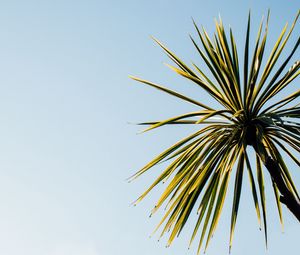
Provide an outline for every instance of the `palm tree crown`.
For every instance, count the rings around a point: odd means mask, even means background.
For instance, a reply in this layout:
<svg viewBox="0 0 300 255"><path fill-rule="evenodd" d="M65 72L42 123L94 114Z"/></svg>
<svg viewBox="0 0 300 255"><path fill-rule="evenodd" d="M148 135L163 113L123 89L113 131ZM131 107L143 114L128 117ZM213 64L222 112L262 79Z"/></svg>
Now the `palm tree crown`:
<svg viewBox="0 0 300 255"><path fill-rule="evenodd" d="M282 202L300 221L299 196L289 171L283 159L283 154L287 155L300 167L300 162L294 153L300 153L300 105L295 103L300 95L299 85L295 92L276 102L273 98L284 90L300 73L300 61L289 64L300 43L299 36L284 60L279 64L279 59L296 24L300 11L290 28L284 26L267 60L263 64L263 60L268 32L269 13L265 25L260 25L252 54L250 56L250 15L249 13L245 42L242 69L240 67L236 43L232 31L226 33L221 20L216 23L216 32L211 39L204 29L200 30L194 22L200 44L191 36L192 42L210 72L211 79L194 63L192 69L160 42L155 39L176 66L168 66L178 74L186 78L205 91L223 107L215 109L201 102L149 81L134 77L132 78L197 106L197 110L165 120L141 123L148 126L147 131L169 124L192 125L201 125L200 129L181 140L160 154L130 178L134 179L161 162L169 160L170 164L166 167L149 188L135 202L141 201L158 183L167 182L167 186L153 210L152 214L166 203L166 212L158 227L163 226L161 235L169 231L168 246L178 236L185 225L194 208L198 214L190 244L200 229L198 253L205 238L206 239L205 250L217 226L225 199L230 178L233 174L234 185L230 232L230 246L231 248L238 212L244 171L248 172L251 189L258 220L262 222L266 241L267 235L265 189L263 166L270 172L280 220L282 224ZM256 157L256 168L250 163L249 146L254 149Z"/></svg>

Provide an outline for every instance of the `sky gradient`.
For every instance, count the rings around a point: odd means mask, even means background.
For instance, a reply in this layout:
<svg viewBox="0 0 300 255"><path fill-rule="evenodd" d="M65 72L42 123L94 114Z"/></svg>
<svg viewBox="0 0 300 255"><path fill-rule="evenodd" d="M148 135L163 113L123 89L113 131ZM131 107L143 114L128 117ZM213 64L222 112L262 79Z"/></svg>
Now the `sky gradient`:
<svg viewBox="0 0 300 255"><path fill-rule="evenodd" d="M0 255L174 255L195 254L196 244L188 252L187 247L192 225L188 225L180 238L169 248L165 249L166 239L157 242L158 234L148 239L158 222L160 214L150 219L149 214L161 190L156 190L144 201L135 207L130 205L153 179L155 175L148 174L129 185L126 179L162 150L190 131L179 128L171 128L139 135L140 128L131 123L154 120L185 112L190 106L129 79L127 75L134 75L161 83L189 94L199 92L181 85L187 85L162 64L169 61L149 36L157 37L187 62L194 60L201 63L187 35L194 33L191 16L211 33L214 29L214 18L220 14L226 27L232 26L238 42L243 44L248 12L251 8L253 21L252 42L261 18L271 8L269 47L274 42L285 22L291 23L299 8L297 1L242 1L234 0L190 1L164 0L142 1L133 0L119 1L84 0L21 1L12 0L0 2L0 217ZM282 234L272 194L267 187L269 234L269 246L266 253L263 232L259 231L252 200L249 194L249 184L245 182L231 255L266 254L272 255L293 254L298 250L300 225L284 208L285 230ZM228 254L230 206L225 206L221 222L207 251L207 255ZM291 165L293 172L298 189L300 184L300 170ZM294 42L300 28L298 23L289 46ZM207 100L200 92L198 99ZM231 203L229 196L226 202Z"/></svg>

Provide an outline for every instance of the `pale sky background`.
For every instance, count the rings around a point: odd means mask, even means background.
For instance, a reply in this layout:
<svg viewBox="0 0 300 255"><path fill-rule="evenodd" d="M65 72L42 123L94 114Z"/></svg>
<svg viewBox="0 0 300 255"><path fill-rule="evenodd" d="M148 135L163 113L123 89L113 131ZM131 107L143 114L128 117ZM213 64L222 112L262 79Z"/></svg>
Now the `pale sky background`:
<svg viewBox="0 0 300 255"><path fill-rule="evenodd" d="M188 33L194 33L191 17L206 27L209 32L213 31L213 18L221 14L226 28L230 24L234 29L238 43L243 44L249 7L252 11L253 25L252 42L255 38L258 21L271 7L270 34L269 44L273 42L286 21L291 23L299 8L299 1L292 1L190 0L183 1L173 0L126 0L122 1L82 0L20 1L0 1L0 254L7 255L174 255L196 254L196 242L191 250L187 250L188 238L193 226L188 224L182 235L171 248L165 249L166 239L157 242L158 234L149 238L161 214L149 220L148 216L161 190L156 190L143 202L136 207L130 205L153 179L159 168L129 185L125 180L154 156L190 131L172 127L141 135L136 135L140 128L129 123L158 119L182 113L192 107L129 79L128 74L136 75L194 95L200 100L208 100L201 92L192 90L183 79L178 78L162 64L169 61L149 37L154 35L189 62L193 60L203 65L188 38ZM263 232L259 231L252 200L249 194L249 184L245 182L243 188L242 201L231 255L266 254L272 255L297 254L299 250L300 225L284 207L285 228L282 234L272 193L268 192L269 248L265 250ZM229 195L219 227L207 251L208 255L228 254L228 248L231 200ZM300 189L300 169L289 164L297 185ZM300 29L298 24L289 46L295 41ZM271 184L266 173L267 185Z"/></svg>

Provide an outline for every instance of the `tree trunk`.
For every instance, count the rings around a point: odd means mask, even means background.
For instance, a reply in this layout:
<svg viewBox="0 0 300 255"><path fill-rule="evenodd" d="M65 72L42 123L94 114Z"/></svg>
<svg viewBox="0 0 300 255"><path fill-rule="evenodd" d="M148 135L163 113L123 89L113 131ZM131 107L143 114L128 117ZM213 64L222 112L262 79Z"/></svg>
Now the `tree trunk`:
<svg viewBox="0 0 300 255"><path fill-rule="evenodd" d="M253 125L249 125L246 138L247 144L253 147L256 153L260 158L270 174L273 181L276 185L280 193L280 202L286 205L286 206L294 215L300 223L300 202L298 199L288 187L281 173L281 169L279 164L269 155L266 149L262 143L258 143L257 132L255 125L251 124Z"/></svg>
<svg viewBox="0 0 300 255"><path fill-rule="evenodd" d="M281 195L280 198L281 203L285 204L287 207L294 215L298 220L300 223L300 202L288 188L281 174L280 167L278 163L272 158L269 156L267 156L264 163L265 167L266 167L270 174L272 179L276 185Z"/></svg>
<svg viewBox="0 0 300 255"><path fill-rule="evenodd" d="M298 220L300 223L300 202L298 199L293 193L287 186L281 174L281 170L279 164L269 155L268 154L265 148L261 148L260 152L256 144L251 143L253 144L251 144L257 154L261 159L270 174L273 181L276 185L280 193L280 199L281 203L285 204L287 208L291 211Z"/></svg>

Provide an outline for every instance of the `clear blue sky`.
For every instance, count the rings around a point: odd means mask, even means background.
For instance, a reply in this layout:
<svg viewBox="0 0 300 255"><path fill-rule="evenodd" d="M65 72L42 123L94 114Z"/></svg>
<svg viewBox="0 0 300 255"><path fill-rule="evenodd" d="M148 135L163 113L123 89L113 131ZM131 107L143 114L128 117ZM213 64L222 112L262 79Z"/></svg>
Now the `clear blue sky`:
<svg viewBox="0 0 300 255"><path fill-rule="evenodd" d="M236 32L237 39L242 43L249 7L253 14L253 25L256 29L261 16L271 9L271 34L278 35L285 22L291 22L300 6L298 1L251 1L229 0L196 1L160 0L146 1L128 0L124 1L82 0L21 1L11 0L0 2L0 211L0 254L7 255L170 255L196 254L194 249L187 251L187 243L191 226L189 226L171 248L165 249L165 240L157 241L158 235L148 239L160 216L149 219L148 215L161 190L154 191L152 195L136 207L129 205L155 177L150 174L130 184L124 181L161 150L182 136L187 130L171 128L147 134L136 135L140 128L127 123L158 119L185 112L188 106L129 79L127 75L132 74L181 89L182 81L161 64L168 61L149 36L155 35L186 60L200 61L188 38L188 33L194 33L191 17L211 31L213 30L213 18L221 14L225 24L230 24ZM300 224L284 209L285 233L281 234L272 194L268 192L269 246L267 253L263 241L263 233L259 232L247 182L243 189L241 209L237 224L232 255L263 254L276 255L297 253L299 249ZM226 206L221 222L206 254L213 255L228 254L229 224L229 207ZM290 164L297 184L300 189L300 170ZM207 100L200 92L199 99ZM294 33L299 34L299 24ZM274 41L275 36L270 36L270 42ZM195 93L187 89L186 93Z"/></svg>

